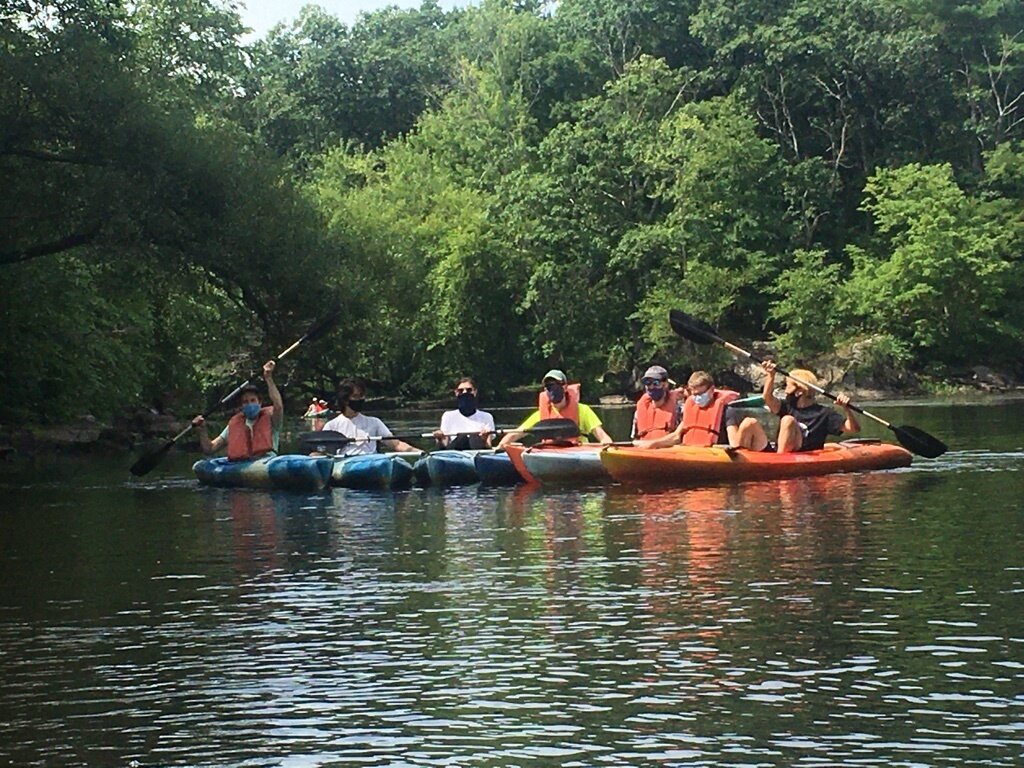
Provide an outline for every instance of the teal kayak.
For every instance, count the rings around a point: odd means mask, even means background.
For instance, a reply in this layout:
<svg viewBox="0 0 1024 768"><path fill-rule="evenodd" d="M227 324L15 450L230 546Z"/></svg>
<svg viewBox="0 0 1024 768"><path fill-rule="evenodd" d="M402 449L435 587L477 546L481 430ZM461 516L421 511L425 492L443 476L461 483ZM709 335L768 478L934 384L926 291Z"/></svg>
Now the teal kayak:
<svg viewBox="0 0 1024 768"><path fill-rule="evenodd" d="M395 489L406 488L411 485L413 476L412 458L421 455L418 453L374 453L345 457L334 457L330 481L332 485L354 489Z"/></svg>
<svg viewBox="0 0 1024 768"><path fill-rule="evenodd" d="M519 443L512 443L505 448L519 473L529 482L544 484L584 484L610 482L611 479L601 462L600 453L603 447L600 443L588 443L572 446L551 446L542 444L528 448Z"/></svg>
<svg viewBox="0 0 1024 768"><path fill-rule="evenodd" d="M330 457L316 457L301 455L283 455L246 461L231 461L224 457L199 460L192 467L200 483L218 487L240 487L273 490L315 491L322 490L330 480L333 462Z"/></svg>
<svg viewBox="0 0 1024 768"><path fill-rule="evenodd" d="M514 485L524 480L517 470L506 452L479 452L474 457L474 464L479 480L482 484L500 486Z"/></svg>
<svg viewBox="0 0 1024 768"><path fill-rule="evenodd" d="M417 461L414 467L417 482L421 485L429 485L438 487L468 485L479 481L473 458L479 453L492 453L490 449L482 451L472 450L439 450L427 454Z"/></svg>

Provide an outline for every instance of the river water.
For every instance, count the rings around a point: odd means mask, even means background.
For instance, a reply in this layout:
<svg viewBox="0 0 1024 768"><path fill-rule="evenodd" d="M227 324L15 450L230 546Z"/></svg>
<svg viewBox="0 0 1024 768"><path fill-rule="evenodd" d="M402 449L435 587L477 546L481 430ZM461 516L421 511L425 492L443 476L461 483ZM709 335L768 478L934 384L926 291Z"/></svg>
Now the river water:
<svg viewBox="0 0 1024 768"><path fill-rule="evenodd" d="M6 463L0 470L0 764L62 766L795 766L1024 766L1024 401L980 403L910 403L872 408L881 417L927 430L951 445L949 454L899 471L642 493L618 486L557 490L467 488L380 493L339 490L313 495L203 489L193 482L189 454L173 454L153 474L136 481L126 472L133 456ZM396 430L430 427L437 414L384 414ZM606 423L617 438L628 432L627 412L607 410ZM515 423L521 411L497 412L499 423Z"/></svg>

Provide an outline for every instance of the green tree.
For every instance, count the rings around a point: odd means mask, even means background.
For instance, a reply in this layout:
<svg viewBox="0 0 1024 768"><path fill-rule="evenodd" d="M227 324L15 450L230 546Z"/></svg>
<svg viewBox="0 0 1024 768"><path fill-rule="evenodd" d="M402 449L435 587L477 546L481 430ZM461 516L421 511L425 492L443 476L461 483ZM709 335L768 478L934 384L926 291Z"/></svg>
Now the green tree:
<svg viewBox="0 0 1024 768"><path fill-rule="evenodd" d="M1013 267L1007 256L1008 237L1001 221L958 188L949 165L911 165L877 172L867 183L864 209L872 215L878 232L877 244L868 248L849 246L855 269L847 288L852 314L865 318L869 329L907 343L919 365L932 362L955 364L971 362L997 352L1001 346L1021 336L1021 319L1007 316L1004 298Z"/></svg>
<svg viewBox="0 0 1024 768"><path fill-rule="evenodd" d="M239 118L254 129L275 152L292 158L305 168L322 153L351 140L371 148L410 131L419 115L449 88L453 61L446 31L457 14L444 14L433 0L426 0L418 10L387 9L361 15L351 29L315 5L306 6L291 27L277 27L253 47L253 65L245 84L247 102Z"/></svg>
<svg viewBox="0 0 1024 768"><path fill-rule="evenodd" d="M484 386L501 387L515 380L521 369L519 348L507 330L515 327L513 291L517 279L515 254L499 227L499 205L495 190L506 175L524 164L532 125L523 100L506 89L492 74L465 66L453 91L438 110L425 113L414 133L364 157L351 149L332 153L317 176L317 192L334 234L357 255L350 278L365 284L369 295L368 317L355 329L353 343L338 352L337 365L414 393L444 391L456 374L473 373Z"/></svg>
<svg viewBox="0 0 1024 768"><path fill-rule="evenodd" d="M224 352L216 336L234 336L238 347L275 346L336 292L306 278L336 261L318 213L289 181L283 167L217 113L215 89L184 87L165 70L159 77L138 62L149 60L141 21L131 14L151 6L62 4L43 21L25 11L18 23L2 22L0 100L7 116L0 131L0 173L6 181L0 193L0 270L4 270L13 332L3 340L8 373L2 406L12 412L35 412L56 420L83 406L55 392L54 386L88 397L99 415L108 415L119 402L144 400L200 382L200 369ZM24 333L58 306L67 312L67 321L48 323L46 346L24 345ZM176 59L176 73L202 72L205 82L222 82L211 70L216 57L194 62ZM119 382L104 392L85 381L98 372ZM79 382L59 383L58 370L90 369ZM49 398L40 410L28 391L16 390L34 383ZM61 302L57 292L64 272L75 294ZM218 330L197 335L197 324L184 319L193 314ZM26 287L35 281L43 301L36 305ZM234 16L226 15L225 39L230 39Z"/></svg>

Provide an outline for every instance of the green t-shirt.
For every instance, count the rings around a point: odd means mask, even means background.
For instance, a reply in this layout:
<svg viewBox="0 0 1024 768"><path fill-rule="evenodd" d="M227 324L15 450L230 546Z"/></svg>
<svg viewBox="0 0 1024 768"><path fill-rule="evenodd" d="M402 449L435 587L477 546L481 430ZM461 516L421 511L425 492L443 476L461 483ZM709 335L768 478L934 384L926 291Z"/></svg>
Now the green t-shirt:
<svg viewBox="0 0 1024 768"><path fill-rule="evenodd" d="M579 429L582 439L586 439L585 435L590 435L596 428L602 426L602 422L590 406L582 403L578 403ZM525 431L534 426L541 421L541 416L539 408L532 414L518 427L518 431ZM554 411L557 412L557 408L552 407Z"/></svg>

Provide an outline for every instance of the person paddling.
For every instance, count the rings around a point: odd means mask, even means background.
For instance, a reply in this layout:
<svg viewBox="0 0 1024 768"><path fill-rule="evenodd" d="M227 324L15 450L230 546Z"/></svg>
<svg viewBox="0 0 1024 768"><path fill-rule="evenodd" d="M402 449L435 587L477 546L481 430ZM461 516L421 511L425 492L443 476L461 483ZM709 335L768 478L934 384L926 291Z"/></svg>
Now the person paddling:
<svg viewBox="0 0 1024 768"><path fill-rule="evenodd" d="M212 454L227 445L227 458L232 461L240 461L276 455L279 445L280 432L284 413L283 400L272 376L276 363L271 360L265 363L262 370L271 404L263 407L258 387L253 384L244 386L239 393L240 408L220 434L211 441L204 418L201 414L192 420L192 425L196 428L203 454Z"/></svg>
<svg viewBox="0 0 1024 768"><path fill-rule="evenodd" d="M569 384L565 373L557 369L552 369L546 373L542 380L543 388L538 396L538 407L516 430L506 433L498 444L499 449L517 440L543 419L563 418L570 419L578 425L581 436L589 435L602 443L612 443L612 439L603 428L601 420L591 408L580 401L580 387L578 383Z"/></svg>
<svg viewBox="0 0 1024 768"><path fill-rule="evenodd" d="M709 446L717 444L734 444L738 428L727 426L727 405L738 398L738 393L731 390L717 388L711 374L705 371L694 371L689 378L686 389L688 393L682 405L682 414L678 425L672 432L647 439L634 440L634 445L646 448L661 448L679 444L695 446Z"/></svg>
<svg viewBox="0 0 1024 768"><path fill-rule="evenodd" d="M439 429L434 431L433 435L439 446L455 450L481 449L490 447L495 427L492 415L477 408L478 389L471 377L462 377L457 383L454 391L458 408L443 412Z"/></svg>
<svg viewBox="0 0 1024 768"><path fill-rule="evenodd" d="M347 456L351 455L375 453L385 448L392 451L419 452L417 448L401 440L392 438L391 430L378 418L361 413L365 400L365 385L361 379L346 378L340 383L337 390L337 401L341 414L324 424L323 430L338 432L353 440L337 450L337 455Z"/></svg>
<svg viewBox="0 0 1024 768"><path fill-rule="evenodd" d="M314 396L311 400L306 412L303 414L303 418L312 418L327 410L326 402Z"/></svg>
<svg viewBox="0 0 1024 768"><path fill-rule="evenodd" d="M738 425L736 446L756 451L775 451L782 453L817 450L824 446L827 436L860 432L860 425L853 410L849 407L850 397L842 392L835 395L835 402L845 410L845 416L834 409L815 403L815 391L802 382L817 386L818 379L811 371L804 369L791 370L786 383L784 400L779 400L774 393L776 364L770 360L766 360L761 364L766 374L763 390L764 402L769 411L780 417L779 432L776 446L770 443L761 424L753 417L744 418Z"/></svg>

